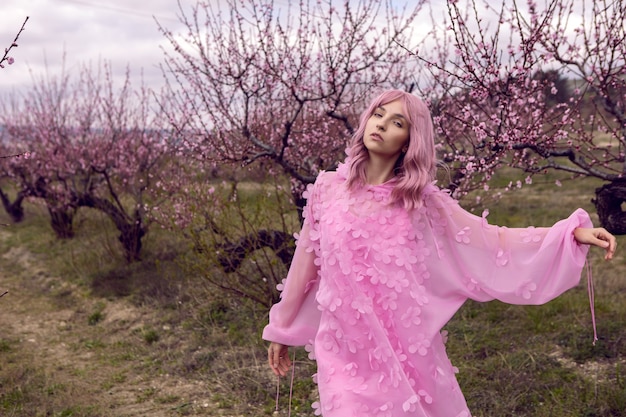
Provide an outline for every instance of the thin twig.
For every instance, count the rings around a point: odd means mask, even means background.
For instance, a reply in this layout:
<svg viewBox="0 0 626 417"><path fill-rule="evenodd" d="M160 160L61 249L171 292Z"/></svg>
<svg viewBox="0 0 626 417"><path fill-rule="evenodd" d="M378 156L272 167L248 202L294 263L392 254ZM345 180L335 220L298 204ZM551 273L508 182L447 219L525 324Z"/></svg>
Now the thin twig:
<svg viewBox="0 0 626 417"><path fill-rule="evenodd" d="M418 53L412 51L405 46L399 42L395 40L392 41L397 44L400 47L409 53L410 55L414 56L418 56Z"/></svg>
<svg viewBox="0 0 626 417"><path fill-rule="evenodd" d="M8 158L19 157L24 156L30 153L31 152L26 151L21 153L10 155L0 155L0 159L4 159Z"/></svg>
<svg viewBox="0 0 626 417"><path fill-rule="evenodd" d="M19 38L19 37L24 30L27 22L29 18L29 16L27 16L24 21L21 28L14 39L11 45L7 48L5 48L5 52L3 57L0 60L0 67L1 67L3 63L9 60L8 55L12 48L17 47L17 42Z"/></svg>
<svg viewBox="0 0 626 417"><path fill-rule="evenodd" d="M0 298L7 294L8 292L9 291L4 291L4 293L0 294Z"/></svg>

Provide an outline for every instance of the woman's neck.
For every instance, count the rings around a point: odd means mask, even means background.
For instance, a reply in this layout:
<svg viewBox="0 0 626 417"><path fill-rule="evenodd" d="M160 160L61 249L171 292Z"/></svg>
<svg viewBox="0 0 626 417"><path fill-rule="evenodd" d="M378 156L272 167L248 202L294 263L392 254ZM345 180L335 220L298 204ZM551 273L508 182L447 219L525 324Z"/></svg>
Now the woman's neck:
<svg viewBox="0 0 626 417"><path fill-rule="evenodd" d="M388 181L394 177L394 173L395 161L387 160L382 160L378 158L369 158L366 169L366 180L369 185L379 185L384 183Z"/></svg>

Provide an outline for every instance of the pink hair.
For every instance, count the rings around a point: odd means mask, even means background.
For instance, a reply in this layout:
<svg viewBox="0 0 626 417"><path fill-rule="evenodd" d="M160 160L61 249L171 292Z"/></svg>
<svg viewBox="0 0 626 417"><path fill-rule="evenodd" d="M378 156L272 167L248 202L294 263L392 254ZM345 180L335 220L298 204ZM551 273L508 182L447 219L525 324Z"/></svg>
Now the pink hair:
<svg viewBox="0 0 626 417"><path fill-rule="evenodd" d="M363 140L366 123L370 117L378 107L399 99L402 101L404 113L409 122L409 140L407 152L399 157L394 169L395 176L397 180L391 195L392 202L400 202L409 210L421 207L422 201L422 193L425 187L434 180L436 171L436 158L434 140L434 131L430 111L422 100L412 94L399 90L387 90L374 99L369 106L361 115L358 129L354 134L348 149L348 158L349 170L347 182L348 188L352 189L366 183L366 168L369 157L368 151L364 144Z"/></svg>

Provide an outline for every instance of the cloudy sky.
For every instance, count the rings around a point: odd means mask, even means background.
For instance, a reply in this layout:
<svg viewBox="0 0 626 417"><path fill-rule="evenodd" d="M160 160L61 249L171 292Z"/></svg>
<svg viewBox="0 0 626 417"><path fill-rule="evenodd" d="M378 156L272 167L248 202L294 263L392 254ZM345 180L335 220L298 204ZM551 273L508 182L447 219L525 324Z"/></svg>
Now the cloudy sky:
<svg viewBox="0 0 626 417"><path fill-rule="evenodd" d="M82 65L91 63L95 67L103 60L111 63L116 74L122 75L129 66L132 76L138 79L142 71L146 82L150 87L157 87L163 84L161 72L158 66L163 60L162 47L169 48L159 31L155 19L174 33L182 32L183 27L178 18L180 14L179 0L0 0L0 51L9 46L27 15L29 19L19 41L19 47L10 51L15 63L0 70L0 95L11 91L28 89L32 84L33 76L37 79L47 73L58 77L63 66L73 74ZM183 9L188 10L198 0L180 0ZM293 0L273 0L278 7L285 7ZM206 0L212 5L219 5L227 0ZM432 1L431 6L436 9L443 8L441 3Z"/></svg>
<svg viewBox="0 0 626 417"><path fill-rule="evenodd" d="M147 83L160 83L161 75L158 66L164 56L159 46L167 46L157 27L155 19L174 32L181 28L177 16L179 12L177 0L0 0L0 43L2 50L10 45L26 17L30 16L25 30L20 37L17 48L13 49L10 54L15 60L14 64L0 70L0 94L32 84L32 75L39 77L47 72L58 76L64 63L67 69L71 71L82 64L91 63L97 65L99 60L110 61L115 72L122 73L128 65L132 74L139 76L142 69ZM195 0L181 0L183 7L195 4Z"/></svg>
<svg viewBox="0 0 626 417"><path fill-rule="evenodd" d="M162 47L168 47L164 38L159 32L156 20L174 33L180 32L183 27L178 18L180 14L179 0L0 0L0 51L10 45L25 18L29 16L25 31L21 35L18 42L19 46L11 51L15 63L0 70L0 95L13 91L23 91L33 84L33 78L38 79L46 74L58 76L64 67L73 74L84 64L92 64L95 68L102 59L112 64L114 72L122 77L128 65L132 76L138 79L143 70L144 79L149 86L155 87L163 84L161 71L158 67L163 60ZM188 10L198 0L180 0L183 9ZM292 0L274 0L276 7L286 7ZM227 0L208 0L211 5L219 5Z"/></svg>

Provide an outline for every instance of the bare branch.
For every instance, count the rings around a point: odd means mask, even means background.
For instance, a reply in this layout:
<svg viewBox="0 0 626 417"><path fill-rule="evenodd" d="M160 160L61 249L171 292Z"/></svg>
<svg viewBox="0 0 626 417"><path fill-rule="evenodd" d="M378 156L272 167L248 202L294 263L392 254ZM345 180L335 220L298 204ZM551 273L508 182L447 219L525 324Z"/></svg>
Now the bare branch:
<svg viewBox="0 0 626 417"><path fill-rule="evenodd" d="M13 59L9 56L9 52L14 48L18 46L18 40L20 36L25 29L25 26L29 18L27 15L21 27L10 46L6 48L5 49L4 55L0 59L0 68L4 68L4 64L6 61L9 65L13 63Z"/></svg>

